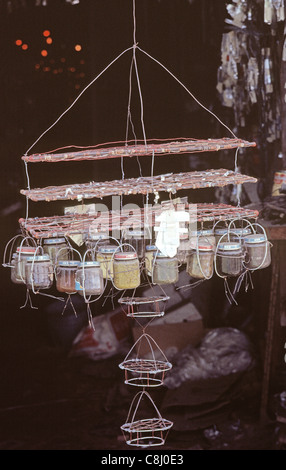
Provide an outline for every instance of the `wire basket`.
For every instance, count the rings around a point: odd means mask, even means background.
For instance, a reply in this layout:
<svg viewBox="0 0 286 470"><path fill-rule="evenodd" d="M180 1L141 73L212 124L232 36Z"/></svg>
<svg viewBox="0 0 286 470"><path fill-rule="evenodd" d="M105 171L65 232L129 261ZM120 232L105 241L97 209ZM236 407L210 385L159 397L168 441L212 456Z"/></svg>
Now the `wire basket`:
<svg viewBox="0 0 286 470"><path fill-rule="evenodd" d="M164 316L165 312L166 303L170 297L161 295L163 296L139 297L123 297L118 300L118 302L121 306L123 311L128 317L137 318L148 318L159 317Z"/></svg>
<svg viewBox="0 0 286 470"><path fill-rule="evenodd" d="M162 417L158 409L154 403L150 395L145 391L141 391L136 394L131 404L126 422L121 427L125 440L126 444L142 448L164 445L167 435L174 423ZM145 419L135 419L141 400L145 395L150 401L156 413L156 417ZM130 416L134 408L131 420L130 421ZM136 398L137 400L136 406L135 404Z"/></svg>
<svg viewBox="0 0 286 470"><path fill-rule="evenodd" d="M167 359L165 355L151 336L145 333L143 333L134 344L125 358L123 362L119 364L119 367L125 371L125 384L140 387L156 387L162 385L165 377L165 373L172 368L172 364ZM143 340L145 340L149 347L151 355L151 359L145 358L139 358L140 348ZM137 346L137 353L135 358L129 358L136 346ZM156 359L153 346L159 351L160 359Z"/></svg>

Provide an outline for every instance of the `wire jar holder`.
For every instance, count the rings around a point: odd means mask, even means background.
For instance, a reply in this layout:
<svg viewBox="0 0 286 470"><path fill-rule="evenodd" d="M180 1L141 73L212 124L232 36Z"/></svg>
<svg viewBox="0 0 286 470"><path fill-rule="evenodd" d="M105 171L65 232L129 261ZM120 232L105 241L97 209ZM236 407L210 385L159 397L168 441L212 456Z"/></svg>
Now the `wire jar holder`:
<svg viewBox="0 0 286 470"><path fill-rule="evenodd" d="M53 237L45 239L42 240L43 252L48 255L54 267L56 263L59 259L64 260L68 260L69 258L69 250L70 244L66 237ZM60 257L59 253L61 253Z"/></svg>
<svg viewBox="0 0 286 470"><path fill-rule="evenodd" d="M178 282L179 278L179 264L177 256L171 258L165 255L158 250L153 254L152 269L152 283L160 285L170 284L174 284Z"/></svg>
<svg viewBox="0 0 286 470"><path fill-rule="evenodd" d="M125 424L121 426L121 429L127 445L139 447L143 448L164 445L168 433L173 425L172 421L163 418L151 397L145 390L137 393L132 401ZM143 397L147 397L150 401L156 413L155 417L147 419L136 419L136 414ZM135 403L137 399L137 403Z"/></svg>
<svg viewBox="0 0 286 470"><path fill-rule="evenodd" d="M153 338L144 332L137 340L132 347L122 363L118 366L125 371L125 384L141 387L156 387L162 385L165 377L165 372L172 368L172 364L167 359L165 355ZM151 359L139 357L140 349L143 340L146 341L150 351ZM156 359L153 346L158 350L160 359ZM130 358L133 351L137 346L137 353L134 358Z"/></svg>
<svg viewBox="0 0 286 470"><path fill-rule="evenodd" d="M151 318L164 316L165 313L166 303L170 298L169 296L165 296L161 296L141 297L121 297L118 301L122 308L122 309L127 316L133 318Z"/></svg>
<svg viewBox="0 0 286 470"><path fill-rule="evenodd" d="M12 257L15 252L13 252L15 244L17 239L21 238L22 240L20 244L17 248L17 252L20 252L19 256L21 259L21 251L24 249L28 248L32 248L36 249L38 245L37 244L33 238L34 237L28 236L30 235L25 236L21 234L18 234L10 239L6 244L3 255L3 259L2 266L4 267L8 267L12 268L13 266L12 261ZM9 256L7 261L7 255L8 249L9 251ZM22 280L24 283L24 278ZM10 246L10 250L9 250L9 246Z"/></svg>
<svg viewBox="0 0 286 470"><path fill-rule="evenodd" d="M271 261L270 248L273 246L268 239L266 232L263 226L256 222L255 223L251 223L245 219L241 219L244 221L249 223L248 224L245 229L251 228L250 233L247 233L243 238L243 242L245 253L245 258L243 262L243 265L245 269L251 272L270 266ZM254 227L260 228L262 232L260 235ZM230 225L235 222L233 219L230 224ZM254 255L256 259L252 259ZM259 251L257 254L257 247Z"/></svg>
<svg viewBox="0 0 286 470"><path fill-rule="evenodd" d="M54 269L54 275L56 283L56 287L59 292L67 293L67 297L63 308L62 315L64 314L69 303L72 308L74 314L77 318L77 313L74 306L72 301L71 296L77 293L75 286L75 277L76 271L80 262L82 261L82 257L79 251L75 249L69 244L67 248L65 247L61 248L57 251L55 260ZM61 251L64 251L65 255L67 254L67 259L62 259ZM77 254L80 260L74 260L73 252Z"/></svg>

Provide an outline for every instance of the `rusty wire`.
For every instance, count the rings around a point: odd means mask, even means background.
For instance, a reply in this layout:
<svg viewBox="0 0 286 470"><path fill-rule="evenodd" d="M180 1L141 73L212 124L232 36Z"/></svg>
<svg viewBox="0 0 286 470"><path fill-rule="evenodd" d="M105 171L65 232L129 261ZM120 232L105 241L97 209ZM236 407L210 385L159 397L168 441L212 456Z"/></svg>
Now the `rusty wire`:
<svg viewBox="0 0 286 470"><path fill-rule="evenodd" d="M99 160L113 158L140 156L174 154L217 151L222 150L238 148L253 147L257 146L255 142L250 142L240 139L221 138L219 139L212 139L202 140L190 139L182 142L176 141L165 143L162 142L157 144L151 143L98 148L90 148L78 151L57 153L48 152L22 156L22 159L27 162L54 162L71 161L94 160Z"/></svg>
<svg viewBox="0 0 286 470"><path fill-rule="evenodd" d="M21 190L21 193L33 201L42 201L75 200L82 201L83 199L100 198L115 195L146 194L163 191L174 194L179 190L186 189L195 189L213 187L220 187L231 184L242 184L248 182L257 182L256 178L241 174L230 170L222 169L186 172L175 174L171 173L163 175L133 178L100 182L96 182L92 181L88 183L58 186Z"/></svg>
<svg viewBox="0 0 286 470"><path fill-rule="evenodd" d="M115 230L120 230L124 224L130 217L130 211L121 210L123 211L115 211L97 212L94 214L69 214L52 216L48 217L22 218L18 221L23 234L29 235L37 239L65 236L70 236L78 234L88 234L90 227L98 224L98 227L102 226L110 231ZM201 223L205 222L226 221L245 218L252 219L257 219L259 214L257 210L250 209L223 204L203 203L199 203L195 205L195 211L190 210L190 218ZM132 209L132 221L134 228L138 223L138 228L142 226L145 220L144 213L144 209ZM159 215L163 209L162 206L152 206L148 211L148 222L151 226L155 224L155 216ZM190 205L186 204L185 210L188 210Z"/></svg>

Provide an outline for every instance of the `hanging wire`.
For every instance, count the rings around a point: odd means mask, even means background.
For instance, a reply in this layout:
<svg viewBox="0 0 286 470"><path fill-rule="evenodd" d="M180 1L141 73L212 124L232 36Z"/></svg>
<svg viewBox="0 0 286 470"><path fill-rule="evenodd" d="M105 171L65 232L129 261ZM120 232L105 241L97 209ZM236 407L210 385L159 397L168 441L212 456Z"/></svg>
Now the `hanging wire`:
<svg viewBox="0 0 286 470"><path fill-rule="evenodd" d="M231 133L234 138L238 138L234 133L226 124L222 122L218 116L213 112L202 104L193 94L173 73L165 66L151 55L142 49L137 45L137 49L139 50L159 65L173 77L187 92L196 102L196 103L206 111L212 115L217 121Z"/></svg>
<svg viewBox="0 0 286 470"><path fill-rule="evenodd" d="M128 48L123 51L114 59L96 76L79 94L76 98L71 104L54 122L54 123L43 132L29 148L26 152L25 155L27 155L34 146L38 143L40 139L56 125L62 118L65 114L67 114L80 98L95 81L106 71L121 57L127 52L133 49L133 46Z"/></svg>

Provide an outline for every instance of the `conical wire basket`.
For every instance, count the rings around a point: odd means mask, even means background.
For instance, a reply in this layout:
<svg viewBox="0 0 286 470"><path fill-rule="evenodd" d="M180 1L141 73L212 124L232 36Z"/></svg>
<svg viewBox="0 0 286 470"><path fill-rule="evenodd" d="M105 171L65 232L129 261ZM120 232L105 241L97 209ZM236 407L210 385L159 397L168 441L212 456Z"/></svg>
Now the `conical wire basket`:
<svg viewBox="0 0 286 470"><path fill-rule="evenodd" d="M165 373L172 368L172 364L167 359L165 355L151 336L145 333L143 333L134 344L125 358L123 362L119 364L119 367L125 371L125 384L141 387L156 387L162 385L165 377ZM151 358L139 357L140 347L143 341L146 341L150 350ZM159 355L160 359L155 358L154 346L158 350L157 355ZM137 353L135 357L131 358L132 352L137 347Z"/></svg>
<svg viewBox="0 0 286 470"><path fill-rule="evenodd" d="M151 397L145 390L137 393L132 401L126 421L121 427L127 445L143 448L164 445L167 435L173 424L173 422L163 418ZM143 419L136 419L136 415L140 404L144 396L149 399L156 413L155 417Z"/></svg>

